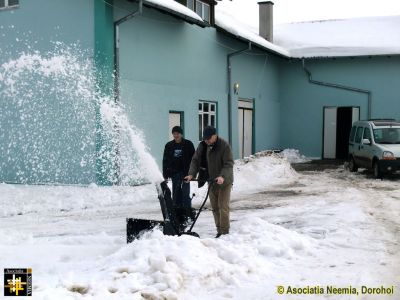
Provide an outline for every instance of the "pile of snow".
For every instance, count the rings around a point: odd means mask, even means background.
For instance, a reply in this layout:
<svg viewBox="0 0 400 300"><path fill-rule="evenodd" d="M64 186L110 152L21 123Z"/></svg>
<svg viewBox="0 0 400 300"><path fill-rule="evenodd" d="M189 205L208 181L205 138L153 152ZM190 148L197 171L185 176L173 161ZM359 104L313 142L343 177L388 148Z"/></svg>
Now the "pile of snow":
<svg viewBox="0 0 400 300"><path fill-rule="evenodd" d="M284 159L276 154L267 152L263 153L262 152L245 159L235 161L234 172L235 180L233 188L234 193L245 193L257 191L265 189L270 186L284 182L292 181L297 177L297 173L291 168L289 161Z"/></svg>
<svg viewBox="0 0 400 300"><path fill-rule="evenodd" d="M86 273L79 276L72 282L64 282L65 290L71 286L80 284L89 289L88 293L97 298L98 289L104 287L124 295L132 293L134 297L150 299L208 299L206 294L228 286L234 289L253 284L261 285L268 278L272 276L271 269L275 259L293 260L310 254L312 239L272 224L260 218L254 218L246 217L235 228L235 233L217 240L213 238L200 239L189 236L175 237L165 236L158 230L145 234L142 238L112 254L100 261L91 285L87 285ZM94 273L91 269L89 276Z"/></svg>
<svg viewBox="0 0 400 300"><path fill-rule="evenodd" d="M283 157L290 163L302 163L310 161L311 159L308 158L300 153L300 151L296 149L286 149L279 153L279 155Z"/></svg>

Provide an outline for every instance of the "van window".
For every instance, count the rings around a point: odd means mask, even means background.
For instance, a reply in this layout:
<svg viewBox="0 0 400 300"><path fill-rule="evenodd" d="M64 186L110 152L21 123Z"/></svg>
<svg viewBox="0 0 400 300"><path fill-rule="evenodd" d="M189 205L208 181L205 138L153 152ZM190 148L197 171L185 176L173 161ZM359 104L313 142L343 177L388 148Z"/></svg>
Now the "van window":
<svg viewBox="0 0 400 300"><path fill-rule="evenodd" d="M371 132L369 128L365 128L363 135L363 139L369 139L371 142Z"/></svg>
<svg viewBox="0 0 400 300"><path fill-rule="evenodd" d="M354 141L354 137L356 132L356 126L353 126L351 129L349 141L352 142Z"/></svg>
<svg viewBox="0 0 400 300"><path fill-rule="evenodd" d="M358 127L356 132L355 141L357 143L361 143L362 133L363 135L363 129L365 128L361 127Z"/></svg>
<svg viewBox="0 0 400 300"><path fill-rule="evenodd" d="M374 139L376 143L381 144L400 144L400 128L381 128L379 129L374 129Z"/></svg>

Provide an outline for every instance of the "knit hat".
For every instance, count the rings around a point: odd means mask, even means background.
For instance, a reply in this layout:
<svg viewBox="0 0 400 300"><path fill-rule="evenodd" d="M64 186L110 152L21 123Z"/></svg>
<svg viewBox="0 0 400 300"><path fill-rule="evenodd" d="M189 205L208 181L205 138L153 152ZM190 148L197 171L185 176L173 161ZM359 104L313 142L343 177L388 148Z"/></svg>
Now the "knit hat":
<svg viewBox="0 0 400 300"><path fill-rule="evenodd" d="M179 126L174 126L172 129L172 133L176 132L182 134L183 134L183 131L181 127Z"/></svg>
<svg viewBox="0 0 400 300"><path fill-rule="evenodd" d="M216 134L216 129L212 126L206 126L203 131L203 140L207 140L211 138L212 136L212 135Z"/></svg>

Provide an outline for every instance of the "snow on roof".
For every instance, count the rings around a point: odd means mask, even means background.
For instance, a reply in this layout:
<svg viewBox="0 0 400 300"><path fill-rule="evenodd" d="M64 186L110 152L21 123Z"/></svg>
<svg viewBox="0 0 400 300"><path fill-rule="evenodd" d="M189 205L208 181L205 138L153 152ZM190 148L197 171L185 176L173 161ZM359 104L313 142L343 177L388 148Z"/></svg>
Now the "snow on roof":
<svg viewBox="0 0 400 300"><path fill-rule="evenodd" d="M400 54L400 16L388 16L384 17L373 17L349 19L319 21L284 24L275 26L274 31L274 43L284 48L288 49L292 57L329 57L352 56L387 55Z"/></svg>
<svg viewBox="0 0 400 300"><path fill-rule="evenodd" d="M187 7L179 3L174 0L145 0L145 3L158 7L165 9L163 10L168 10L176 13L189 18L196 22L197 23L204 23L203 19L193 11Z"/></svg>
<svg viewBox="0 0 400 300"><path fill-rule="evenodd" d="M216 5L215 18L215 25L240 39L252 42L260 47L283 56L299 58L306 57L329 57L352 56L389 55L400 55L400 49L400 16L378 17L317 21L296 23L275 25L274 32L274 42L270 43L258 34L258 15L252 20L252 24L246 24L238 20L232 5ZM173 0L145 0L145 3L176 14L191 22L204 26L206 24L199 15L187 7ZM258 4L254 1L253 6Z"/></svg>
<svg viewBox="0 0 400 300"><path fill-rule="evenodd" d="M265 48L284 56L290 56L289 51L262 38L259 34L254 32L251 27L235 19L232 15L225 11L216 9L215 16L215 25L237 37L242 38L249 41L254 43L263 48Z"/></svg>

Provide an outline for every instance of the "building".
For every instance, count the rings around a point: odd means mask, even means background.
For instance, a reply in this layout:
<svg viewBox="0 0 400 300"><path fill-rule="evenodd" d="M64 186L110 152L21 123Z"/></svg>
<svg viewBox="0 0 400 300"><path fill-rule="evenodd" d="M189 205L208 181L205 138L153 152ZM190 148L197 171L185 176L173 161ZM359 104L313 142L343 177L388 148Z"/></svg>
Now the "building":
<svg viewBox="0 0 400 300"><path fill-rule="evenodd" d="M5 80L4 63L17 58L30 47L30 51L51 52L59 41L66 45L79 45L80 59L93 61L96 68L96 89L111 96L124 105L130 120L143 131L152 154L160 165L164 143L170 138L170 128L178 123L183 126L186 138L199 142L202 127L208 124L216 126L220 135L230 140L236 159L266 149L296 148L306 155L314 157L340 158L345 156L346 133L353 120L384 117L399 118L400 54L400 41L386 32L389 39L393 38L386 47L350 47L333 47L309 47L310 40L299 46L294 28L308 25L293 24L288 27L272 31L272 2L260 3L260 35L243 25L225 12L216 10L217 2L210 0L193 1L153 0L144 1L110 0L7 0L0 11L0 63L3 67L3 78L0 82ZM103 143L96 130L88 132L82 129L99 127L97 117L99 108L94 105L80 111L86 112L71 123L69 102L52 101L46 97L40 100L52 103L44 109L40 105L33 108L43 119L40 130L21 121L19 108L2 98L0 122L0 148L3 154L0 158L0 181L33 183L52 182L71 184L110 183L105 173L115 172L112 167L103 168L106 163L98 155ZM30 149L36 149L46 145L46 157L32 157ZM394 16L390 21L398 25L400 18ZM28 103L36 103L37 95ZM90 141L82 147L82 139ZM34 132L43 132L33 138Z"/></svg>

